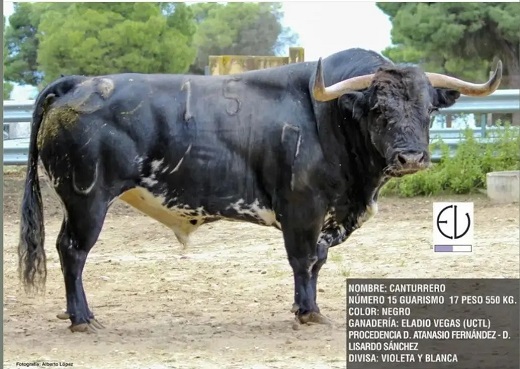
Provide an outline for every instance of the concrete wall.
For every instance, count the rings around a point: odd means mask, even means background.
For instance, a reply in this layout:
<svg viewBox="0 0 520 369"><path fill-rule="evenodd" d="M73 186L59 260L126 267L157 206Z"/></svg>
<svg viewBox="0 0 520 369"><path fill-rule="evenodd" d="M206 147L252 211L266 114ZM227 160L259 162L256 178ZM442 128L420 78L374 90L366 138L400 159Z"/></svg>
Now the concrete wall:
<svg viewBox="0 0 520 369"><path fill-rule="evenodd" d="M254 56L232 55L210 56L209 59L209 70L211 75L230 75L247 71L262 69L284 65L291 63L304 62L304 49L300 47L295 47L289 49L289 56L280 57L272 56Z"/></svg>

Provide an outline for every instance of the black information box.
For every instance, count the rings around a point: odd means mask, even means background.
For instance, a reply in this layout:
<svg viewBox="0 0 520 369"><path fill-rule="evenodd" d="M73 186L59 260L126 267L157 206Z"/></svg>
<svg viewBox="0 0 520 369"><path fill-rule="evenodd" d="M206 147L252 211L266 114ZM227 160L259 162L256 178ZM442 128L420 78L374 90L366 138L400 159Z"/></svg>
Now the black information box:
<svg viewBox="0 0 520 369"><path fill-rule="evenodd" d="M519 325L520 311L520 279L347 279L346 331L347 335L347 369L520 369L520 329Z"/></svg>

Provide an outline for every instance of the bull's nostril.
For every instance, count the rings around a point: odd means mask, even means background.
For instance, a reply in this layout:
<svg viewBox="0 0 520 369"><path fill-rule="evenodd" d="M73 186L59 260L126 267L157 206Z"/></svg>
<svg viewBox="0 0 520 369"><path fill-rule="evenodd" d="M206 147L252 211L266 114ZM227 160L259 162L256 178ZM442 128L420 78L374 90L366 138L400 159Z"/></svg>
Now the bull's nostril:
<svg viewBox="0 0 520 369"><path fill-rule="evenodd" d="M396 159L396 164L397 164L404 167L407 166L422 165L426 161L427 157L424 152L414 151L405 151L397 154Z"/></svg>
<svg viewBox="0 0 520 369"><path fill-rule="evenodd" d="M406 159L402 154L398 154L397 157L398 160L401 165L402 165L406 164L407 160Z"/></svg>
<svg viewBox="0 0 520 369"><path fill-rule="evenodd" d="M417 161L419 163L423 163L425 161L425 157L424 153L420 153L422 154L419 154L419 157Z"/></svg>

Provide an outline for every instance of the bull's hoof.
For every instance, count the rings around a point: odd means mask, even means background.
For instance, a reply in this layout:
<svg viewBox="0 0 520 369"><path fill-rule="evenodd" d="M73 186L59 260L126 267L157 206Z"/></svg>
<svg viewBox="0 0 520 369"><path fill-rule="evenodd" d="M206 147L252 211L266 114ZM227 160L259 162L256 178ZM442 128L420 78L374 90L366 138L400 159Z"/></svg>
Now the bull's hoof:
<svg viewBox="0 0 520 369"><path fill-rule="evenodd" d="M104 329L105 327L98 321L92 316L91 318L90 318L88 323L73 324L68 328L73 332L88 332L92 333L97 331L99 329ZM70 314L67 312L64 312L57 314L57 318L63 320L71 319L70 318Z"/></svg>
<svg viewBox="0 0 520 369"><path fill-rule="evenodd" d="M298 321L302 324L320 324L332 326L333 322L331 320L320 313L316 312L311 312L306 314L298 315L297 316Z"/></svg>
<svg viewBox="0 0 520 369"><path fill-rule="evenodd" d="M299 305L295 303L293 303L291 310L290 310L293 314L298 312L299 310Z"/></svg>
<svg viewBox="0 0 520 369"><path fill-rule="evenodd" d="M65 320L70 319L70 315L66 312L62 312L62 313L57 314L57 318L63 320Z"/></svg>
<svg viewBox="0 0 520 369"><path fill-rule="evenodd" d="M95 319L90 319L90 323L83 323L74 325L74 324L69 327L72 333L73 332L80 332L93 333L97 332L98 329L102 329L105 327Z"/></svg>
<svg viewBox="0 0 520 369"><path fill-rule="evenodd" d="M81 323L83 324L72 325L68 328L72 331L71 332L93 333L96 332L96 329L89 324L87 323Z"/></svg>
<svg viewBox="0 0 520 369"><path fill-rule="evenodd" d="M89 320L91 321L88 323L84 323L73 325L72 325L68 328L73 332L86 332L90 331L94 332L98 329L104 329L105 327L98 321L92 316L91 316ZM57 314L57 318L63 320L65 320L70 319L70 315L67 311Z"/></svg>

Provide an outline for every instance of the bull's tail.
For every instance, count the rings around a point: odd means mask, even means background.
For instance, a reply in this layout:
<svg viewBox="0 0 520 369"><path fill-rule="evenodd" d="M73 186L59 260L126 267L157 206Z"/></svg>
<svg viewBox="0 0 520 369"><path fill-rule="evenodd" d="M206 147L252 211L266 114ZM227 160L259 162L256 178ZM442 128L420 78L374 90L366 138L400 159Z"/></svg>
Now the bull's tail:
<svg viewBox="0 0 520 369"><path fill-rule="evenodd" d="M80 81L85 77L73 76L61 78L47 86L38 96L35 102L32 120L25 185L21 208L20 237L18 248L19 261L18 266L19 276L27 292L33 289L39 290L44 288L47 273L44 246L45 233L42 200L37 168L39 155L37 143L37 139L45 111L46 106L55 98L61 96L69 91Z"/></svg>

